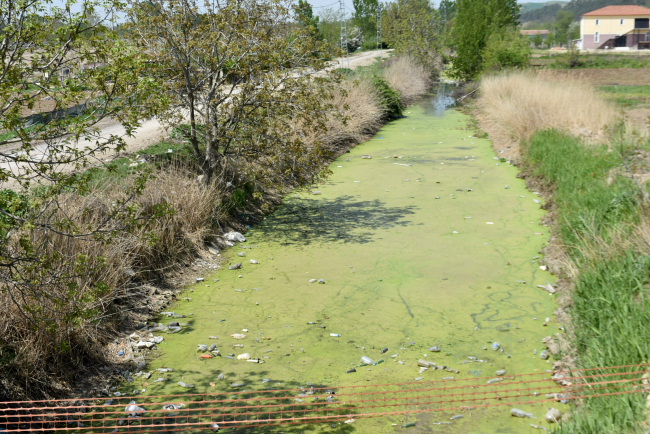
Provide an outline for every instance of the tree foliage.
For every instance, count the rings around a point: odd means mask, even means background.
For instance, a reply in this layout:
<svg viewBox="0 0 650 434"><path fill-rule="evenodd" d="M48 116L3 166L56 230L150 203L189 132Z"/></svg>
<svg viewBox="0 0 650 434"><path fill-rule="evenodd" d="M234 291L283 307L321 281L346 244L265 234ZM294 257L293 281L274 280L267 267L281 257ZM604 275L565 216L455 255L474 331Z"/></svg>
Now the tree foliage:
<svg viewBox="0 0 650 434"><path fill-rule="evenodd" d="M310 3L306 0L298 0L298 4L296 7L296 17L301 26L306 29L314 38L320 40L323 38L320 34L318 24L319 20L319 16L314 16L312 7Z"/></svg>
<svg viewBox="0 0 650 434"><path fill-rule="evenodd" d="M60 8L41 0L0 1L3 30L0 47L0 187L13 190L2 194L0 201L0 288L37 330L52 330L64 323L70 325L93 318L92 303L106 291L102 282L86 282L82 277L93 272L93 267L101 267L101 259L69 254L67 242L109 243L115 235L138 226L137 211L132 202L144 188L146 174L142 172L111 209L104 210L100 218L90 219L91 210L71 204L91 191L90 176L82 172L104 152L124 149L124 134L106 134L98 125L108 118L116 120L129 135L139 126L141 103L155 91L155 84L141 77L146 65L140 53L118 38L104 24L119 4L86 0L75 6L80 12L72 13L73 1L68 1Z"/></svg>
<svg viewBox="0 0 650 434"><path fill-rule="evenodd" d="M369 39L375 37L377 29L377 15L379 8L379 4L378 0L353 0L354 13L353 18L353 22L361 31L365 38Z"/></svg>
<svg viewBox="0 0 650 434"><path fill-rule="evenodd" d="M382 11L382 30L383 38L391 48L395 49L396 54L402 54L408 56L422 65L429 67L432 72L439 67L439 56L441 24L438 13L432 6L428 0L397 0L385 5Z"/></svg>
<svg viewBox="0 0 650 434"><path fill-rule="evenodd" d="M528 65L531 53L529 37L520 35L518 31L506 31L504 32L496 32L490 35L483 53L483 72L493 72L508 69L524 68Z"/></svg>
<svg viewBox="0 0 650 434"><path fill-rule="evenodd" d="M161 94L169 103L163 106L152 104L151 110L167 125L189 123L186 137L202 170L204 183L210 183L216 173L230 173L239 179L277 185L281 183L304 186L318 178L320 171L320 152L318 146L309 147L303 142L304 133L324 128L324 112L330 108L325 103L333 79L315 74L326 65L317 55L325 49L324 43L312 37L309 30L292 24L297 20L291 2L282 0L209 0L204 3L193 0L153 0L146 3L134 1L130 16L134 41L149 59L151 76L161 80Z"/></svg>
<svg viewBox="0 0 650 434"><path fill-rule="evenodd" d="M519 16L519 7L516 0L456 0L457 9L454 24L454 30L456 50L456 56L453 62L452 74L459 79L468 80L476 78L483 68L483 51L490 37L494 33L502 32L509 28L514 28L517 24Z"/></svg>

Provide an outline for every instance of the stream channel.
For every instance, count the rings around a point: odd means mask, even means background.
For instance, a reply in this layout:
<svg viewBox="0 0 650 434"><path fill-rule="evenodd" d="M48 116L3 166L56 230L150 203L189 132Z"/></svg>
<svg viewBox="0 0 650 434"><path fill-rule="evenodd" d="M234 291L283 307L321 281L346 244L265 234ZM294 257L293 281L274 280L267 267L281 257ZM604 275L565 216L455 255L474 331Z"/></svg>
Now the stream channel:
<svg viewBox="0 0 650 434"><path fill-rule="evenodd" d="M243 390L261 390L270 386L290 390L311 384L329 387L413 382L416 377L442 382L450 373L438 369L418 374L417 360L422 358L460 370L455 379L495 376L495 370L506 369L509 374L542 372L553 367L533 352L545 349L539 340L558 331L558 324L541 325L546 317L554 318L555 300L536 285L556 280L537 263L538 251L548 242L548 228L539 225L544 213L536 195L526 189L514 166L496 159L489 140L474 138L466 115L454 109L450 93L443 90L406 109L404 117L386 124L373 139L358 146L331 163L332 177L309 194L288 194L283 205L245 234L247 240L224 252L224 268L189 287L171 310L188 317L177 321L189 323L179 334L167 334L150 368L171 367L166 384L135 379L151 395L231 392L230 383L244 383ZM450 420L458 411L361 419L350 425L324 423L304 428L289 426L257 428L237 432L344 432L375 433L401 431L402 424L416 422L411 432L480 433L534 433L531 422L551 429L543 418L547 405L521 406L537 419L511 417L509 407L465 411L461 420ZM223 355L247 353L266 362L261 364L223 358L201 359L196 345L215 343ZM375 366L357 367L355 373L346 374L364 355L387 362ZM471 356L487 362L460 364ZM177 381L194 384L195 389L182 389ZM504 352L489 349L494 341L499 342ZM242 262L241 270L227 270L235 262ZM230 338L233 333L246 333L244 340ZM437 354L426 350L435 344L442 349ZM310 279L324 279L324 284L310 283ZM443 420L450 425L434 425ZM166 324L174 319L160 318Z"/></svg>

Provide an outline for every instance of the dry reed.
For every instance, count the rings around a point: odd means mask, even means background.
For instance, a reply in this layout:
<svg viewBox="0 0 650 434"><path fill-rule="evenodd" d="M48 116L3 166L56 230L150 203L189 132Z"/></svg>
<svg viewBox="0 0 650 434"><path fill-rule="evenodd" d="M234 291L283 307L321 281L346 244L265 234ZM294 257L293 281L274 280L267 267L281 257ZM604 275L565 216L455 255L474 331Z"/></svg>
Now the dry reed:
<svg viewBox="0 0 650 434"><path fill-rule="evenodd" d="M609 104L597 95L593 88L574 81L566 80L559 81L527 72L514 72L508 74L485 77L480 84L480 95L477 102L479 125L499 147L516 147L520 141L529 139L536 131L553 128L588 139L597 139L602 137L603 128L616 119L616 110Z"/></svg>
<svg viewBox="0 0 650 434"><path fill-rule="evenodd" d="M394 90L400 92L402 105L405 105L413 103L428 91L431 87L432 81L430 72L424 67L416 63L411 59L407 57L399 57L389 60L383 71L384 78Z"/></svg>

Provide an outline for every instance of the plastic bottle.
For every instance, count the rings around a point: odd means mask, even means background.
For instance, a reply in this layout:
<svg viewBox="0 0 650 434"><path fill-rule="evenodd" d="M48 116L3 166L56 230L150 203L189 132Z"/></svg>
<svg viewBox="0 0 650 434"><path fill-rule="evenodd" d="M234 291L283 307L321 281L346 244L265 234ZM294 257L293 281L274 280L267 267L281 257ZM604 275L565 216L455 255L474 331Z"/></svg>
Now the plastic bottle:
<svg viewBox="0 0 650 434"><path fill-rule="evenodd" d="M334 333L330 333L330 336L333 337L339 337L342 335Z"/></svg>
<svg viewBox="0 0 650 434"><path fill-rule="evenodd" d="M510 413L511 413L512 416L517 417L524 418L528 417L528 414L522 410L514 408L512 408Z"/></svg>
<svg viewBox="0 0 650 434"><path fill-rule="evenodd" d="M496 351L497 350L500 348L500 344L497 342L493 342L491 346L492 350Z"/></svg>
<svg viewBox="0 0 650 434"><path fill-rule="evenodd" d="M372 365L374 366L375 364L374 360L366 356L362 356L361 358L361 362L367 365Z"/></svg>

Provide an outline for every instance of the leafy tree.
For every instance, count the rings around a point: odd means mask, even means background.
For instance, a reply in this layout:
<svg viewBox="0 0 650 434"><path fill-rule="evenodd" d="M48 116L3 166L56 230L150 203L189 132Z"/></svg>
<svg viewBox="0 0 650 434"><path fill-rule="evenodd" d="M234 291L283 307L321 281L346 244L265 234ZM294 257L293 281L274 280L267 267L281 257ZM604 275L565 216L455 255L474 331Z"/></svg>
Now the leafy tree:
<svg viewBox="0 0 650 434"><path fill-rule="evenodd" d="M354 24L358 27L366 38L370 38L375 37L377 29L377 13L379 9L379 4L378 0L353 0L353 4L355 11L353 17Z"/></svg>
<svg viewBox="0 0 650 434"><path fill-rule="evenodd" d="M141 103L153 94L155 87L150 81L141 79L146 66L139 51L131 48L106 27L107 18L118 5L87 0L74 5L80 12L71 12L74 1L66 1L61 8L40 0L2 2L0 6L3 28L0 52L0 188L9 188L16 193L3 193L0 206L0 283L2 290L37 331L54 331L93 319L96 312L90 307L106 293L102 282L89 282L83 278L102 265L101 258L69 253L69 243L109 243L116 234L138 226L133 200L143 189L147 174L142 172L111 209L103 210L92 219L88 218L92 211L75 204L91 191L91 177L82 171L105 152L123 150L125 145L123 134L103 132L98 125L109 118L116 120L130 135L139 125ZM64 348L65 342L55 342Z"/></svg>
<svg viewBox="0 0 650 434"><path fill-rule="evenodd" d="M322 36L319 31L318 25L319 17L313 15L313 10L311 4L306 0L299 0L296 9L296 18L299 23L303 27L316 39L321 40Z"/></svg>
<svg viewBox="0 0 650 434"><path fill-rule="evenodd" d="M505 69L512 69L523 68L529 65L531 52L529 40L529 36L523 36L515 31L507 31L503 32L494 32L489 38L483 53L483 72L490 72L499 71Z"/></svg>
<svg viewBox="0 0 650 434"><path fill-rule="evenodd" d="M403 54L407 55L419 63L433 69L438 69L440 41L439 37L441 25L438 14L427 0L395 0L397 1L386 4L382 11L382 36L389 46L395 49L396 54Z"/></svg>
<svg viewBox="0 0 650 434"><path fill-rule="evenodd" d="M569 30L575 18L573 12L563 10L559 10L556 15L556 20L554 26L556 29L556 35L555 33L556 41L561 45L566 45L568 41L574 35L571 35Z"/></svg>
<svg viewBox="0 0 650 434"><path fill-rule="evenodd" d="M318 13L319 23L319 30L325 40L329 43L332 48L336 51L341 47L340 34L341 13L339 9L329 8L324 8Z"/></svg>
<svg viewBox="0 0 650 434"><path fill-rule="evenodd" d="M456 56L453 62L452 74L458 78L466 80L474 79L482 71L483 61L483 52L488 40L493 33L516 27L519 16L519 7L516 0L457 0L456 4L457 8L456 17L454 23L454 29L456 49Z"/></svg>
<svg viewBox="0 0 650 434"><path fill-rule="evenodd" d="M532 42L535 47L538 48L542 46L544 42L544 41L541 35L539 33L532 38Z"/></svg>
<svg viewBox="0 0 650 434"><path fill-rule="evenodd" d="M441 19L444 23L451 20L455 17L456 11L456 4L454 0L441 0L438 10Z"/></svg>
<svg viewBox="0 0 650 434"><path fill-rule="evenodd" d="M170 103L160 106L152 100L152 109L163 123L171 126L183 123L189 123L185 136L202 171L203 182L207 184L215 179L215 175L226 174L239 183L250 181L276 186L283 183L291 185L307 185L321 175L321 157L319 145L309 146L302 140L308 133L326 128L324 112L330 108L325 102L333 83L332 76L314 73L324 70L325 62L312 54L325 50L324 43L313 38L307 29L292 24L296 21L291 2L282 0L232 0L222 3L218 0L152 0L153 9L138 1L134 2L130 12L133 40L149 59L152 76L160 82L161 94ZM216 178L220 182L225 182L225 176Z"/></svg>

